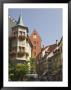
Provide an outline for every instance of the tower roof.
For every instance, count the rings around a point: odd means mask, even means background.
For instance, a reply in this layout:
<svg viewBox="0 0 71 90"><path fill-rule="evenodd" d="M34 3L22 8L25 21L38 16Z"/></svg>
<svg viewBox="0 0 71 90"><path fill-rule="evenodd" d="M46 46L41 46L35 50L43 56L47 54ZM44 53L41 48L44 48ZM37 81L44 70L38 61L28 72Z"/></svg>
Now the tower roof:
<svg viewBox="0 0 71 90"><path fill-rule="evenodd" d="M21 16L20 14L17 24L13 27L12 28L12 29L16 27L22 27L26 29L27 31L28 32L29 32L28 27L24 25L23 20L22 14Z"/></svg>
<svg viewBox="0 0 71 90"><path fill-rule="evenodd" d="M22 15L20 15L18 20L17 25L24 26L23 19Z"/></svg>
<svg viewBox="0 0 71 90"><path fill-rule="evenodd" d="M37 35L40 39L41 41L41 38L39 34L36 30L35 28L30 36L31 38L33 35Z"/></svg>

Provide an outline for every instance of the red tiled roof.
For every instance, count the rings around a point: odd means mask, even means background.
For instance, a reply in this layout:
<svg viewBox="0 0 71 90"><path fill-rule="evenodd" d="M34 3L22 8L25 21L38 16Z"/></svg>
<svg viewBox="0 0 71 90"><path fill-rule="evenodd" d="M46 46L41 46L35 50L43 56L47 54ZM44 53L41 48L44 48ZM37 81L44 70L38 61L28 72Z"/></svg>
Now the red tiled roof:
<svg viewBox="0 0 71 90"><path fill-rule="evenodd" d="M49 51L49 53L48 54L54 50L57 46L56 44L52 44L54 45L50 45L47 51Z"/></svg>
<svg viewBox="0 0 71 90"><path fill-rule="evenodd" d="M37 57L38 58L40 54L41 56L41 54L48 46L48 51L47 49L48 54L54 50L57 46L57 44L54 44L47 46L43 48L42 49L40 53L39 53Z"/></svg>

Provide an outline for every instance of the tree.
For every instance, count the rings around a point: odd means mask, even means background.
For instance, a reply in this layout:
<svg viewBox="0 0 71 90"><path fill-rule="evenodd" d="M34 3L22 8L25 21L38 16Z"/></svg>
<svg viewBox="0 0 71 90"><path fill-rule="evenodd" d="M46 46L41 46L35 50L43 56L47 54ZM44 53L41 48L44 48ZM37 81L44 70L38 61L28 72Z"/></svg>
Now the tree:
<svg viewBox="0 0 71 90"><path fill-rule="evenodd" d="M30 73L33 74L36 72L36 65L35 58L30 58L30 70L31 68Z"/></svg>
<svg viewBox="0 0 71 90"><path fill-rule="evenodd" d="M17 64L16 67L16 72L19 76L19 80L21 80L22 81L28 72L28 65L26 64Z"/></svg>
<svg viewBox="0 0 71 90"><path fill-rule="evenodd" d="M9 63L9 80L16 81L22 80L20 81L22 81L24 77L24 75L25 77L28 71L28 67L27 63L23 64L19 64Z"/></svg>
<svg viewBox="0 0 71 90"><path fill-rule="evenodd" d="M16 81L17 80L16 69L16 65L13 63L9 62L9 80Z"/></svg>

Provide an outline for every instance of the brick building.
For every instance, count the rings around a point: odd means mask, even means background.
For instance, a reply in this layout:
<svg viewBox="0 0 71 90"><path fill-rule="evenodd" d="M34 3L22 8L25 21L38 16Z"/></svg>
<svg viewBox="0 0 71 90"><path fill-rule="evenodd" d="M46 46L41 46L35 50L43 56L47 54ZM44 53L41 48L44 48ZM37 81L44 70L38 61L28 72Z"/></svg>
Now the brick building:
<svg viewBox="0 0 71 90"><path fill-rule="evenodd" d="M35 29L30 36L30 39L33 46L32 49L32 57L35 58L36 58L36 57L41 51L41 39L37 31Z"/></svg>

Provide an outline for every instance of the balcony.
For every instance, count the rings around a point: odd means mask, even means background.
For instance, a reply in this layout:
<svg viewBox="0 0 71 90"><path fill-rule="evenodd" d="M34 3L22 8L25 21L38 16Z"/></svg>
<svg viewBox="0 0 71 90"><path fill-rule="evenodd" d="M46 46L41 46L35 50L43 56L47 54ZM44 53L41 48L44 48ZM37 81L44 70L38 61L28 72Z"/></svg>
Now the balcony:
<svg viewBox="0 0 71 90"><path fill-rule="evenodd" d="M19 51L18 53L18 57L22 57L26 55L27 58L29 55L28 53L23 51Z"/></svg>
<svg viewBox="0 0 71 90"><path fill-rule="evenodd" d="M15 52L14 50L10 52L10 56L13 57L17 56L16 55L16 50Z"/></svg>
<svg viewBox="0 0 71 90"><path fill-rule="evenodd" d="M21 51L20 51L17 53L18 57L23 57L25 54L25 52Z"/></svg>
<svg viewBox="0 0 71 90"><path fill-rule="evenodd" d="M18 38L20 41L25 40L27 38L23 35L19 35Z"/></svg>

